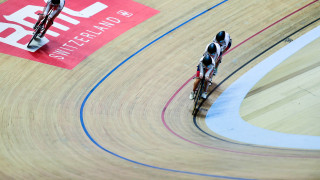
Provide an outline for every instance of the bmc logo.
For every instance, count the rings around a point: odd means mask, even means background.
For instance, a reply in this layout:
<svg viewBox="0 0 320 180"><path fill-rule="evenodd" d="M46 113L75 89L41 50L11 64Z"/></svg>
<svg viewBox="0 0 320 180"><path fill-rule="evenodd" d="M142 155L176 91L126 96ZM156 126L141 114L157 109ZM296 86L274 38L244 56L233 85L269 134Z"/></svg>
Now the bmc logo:
<svg viewBox="0 0 320 180"><path fill-rule="evenodd" d="M15 0L9 0L0 5L0 52L11 55L56 66L64 68L71 69L91 54L118 36L147 19L158 13L158 11L130 0L119 0L115 1L103 0L99 2L95 0L78 1L72 0L67 0L64 9L56 19L52 27L47 31L46 36L39 41L35 49L28 49L26 46L32 35L33 31L32 27L38 18L37 13L41 13L46 3L41 0L31 0L27 1Z"/></svg>

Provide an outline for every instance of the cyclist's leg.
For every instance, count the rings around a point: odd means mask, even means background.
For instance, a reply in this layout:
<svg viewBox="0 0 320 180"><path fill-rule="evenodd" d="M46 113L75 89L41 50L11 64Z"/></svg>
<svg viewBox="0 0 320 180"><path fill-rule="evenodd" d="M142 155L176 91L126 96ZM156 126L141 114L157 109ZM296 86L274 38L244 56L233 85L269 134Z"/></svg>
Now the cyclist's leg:
<svg viewBox="0 0 320 180"><path fill-rule="evenodd" d="M193 92L196 91L197 88L199 84L200 80L199 78L196 78L194 84L193 88Z"/></svg>
<svg viewBox="0 0 320 180"><path fill-rule="evenodd" d="M190 101L191 100L194 99L195 92L200 82L200 78L199 77L200 73L199 66L197 69L196 78L193 85L193 89L189 96Z"/></svg>
<svg viewBox="0 0 320 180"><path fill-rule="evenodd" d="M218 68L222 60L222 55L218 57L215 63L215 68L214 66L213 74L214 76L217 75ZM212 80L212 77L211 78Z"/></svg>
<svg viewBox="0 0 320 180"><path fill-rule="evenodd" d="M212 79L215 74L215 69L213 70L212 71L209 76L209 80L208 84L209 86L212 85Z"/></svg>
<svg viewBox="0 0 320 180"><path fill-rule="evenodd" d="M55 18L60 14L61 10L56 10L52 12L49 17L46 26L45 24L45 28L40 37L43 37L47 31L53 24Z"/></svg>
<svg viewBox="0 0 320 180"><path fill-rule="evenodd" d="M48 12L50 8L50 6L48 3L44 8L41 15L39 15L39 17L36 23L33 28L36 29L36 28L39 24L44 18L45 16Z"/></svg>
<svg viewBox="0 0 320 180"><path fill-rule="evenodd" d="M52 26L53 22L53 21L50 17L50 20L49 18L47 24L45 24L45 28L42 33L40 37L42 38L50 27Z"/></svg>
<svg viewBox="0 0 320 180"><path fill-rule="evenodd" d="M190 100L194 99L195 93L196 90L200 82L200 80L201 79L197 78L196 79L193 86L193 90L190 94L189 98Z"/></svg>
<svg viewBox="0 0 320 180"><path fill-rule="evenodd" d="M44 18L44 16L43 15L39 15L39 17L33 28L34 29L36 29L39 24Z"/></svg>
<svg viewBox="0 0 320 180"><path fill-rule="evenodd" d="M202 98L206 99L207 97L207 92L209 85L208 81L205 81L204 86L204 90L201 96Z"/></svg>
<svg viewBox="0 0 320 180"><path fill-rule="evenodd" d="M200 72L199 65L197 68L196 77L193 88L193 92L195 92L197 87L198 87L199 81L200 83Z"/></svg>

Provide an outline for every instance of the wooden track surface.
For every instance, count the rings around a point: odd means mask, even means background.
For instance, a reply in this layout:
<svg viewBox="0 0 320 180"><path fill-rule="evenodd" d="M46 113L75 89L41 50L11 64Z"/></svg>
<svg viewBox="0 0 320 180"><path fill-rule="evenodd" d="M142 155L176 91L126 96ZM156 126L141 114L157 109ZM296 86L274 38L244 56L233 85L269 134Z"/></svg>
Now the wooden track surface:
<svg viewBox="0 0 320 180"><path fill-rule="evenodd" d="M320 134L320 124L316 123L320 116L318 111L320 102L318 98L320 85L319 79L320 73L319 58L320 60L320 52L318 47L320 47L320 39L318 39L302 49L267 75L252 89L243 103L240 112L245 120L257 126L276 131L292 134L299 134L319 136ZM278 92L276 93L271 93L267 91Z"/></svg>
<svg viewBox="0 0 320 180"><path fill-rule="evenodd" d="M212 179L218 178L273 179L320 179L320 151L315 151L261 147L234 142L219 136L209 130L204 121L206 111L220 94L233 82L252 67L289 43L285 40L274 46L277 42L295 32L290 38L294 40L314 28L320 25L320 20L303 27L319 18L320 2L318 1L275 24L279 20L313 1L289 0L261 0L257 1L243 0L230 0L188 23L156 42L132 58L113 73L96 88L87 100L81 115L80 110L84 100L96 84L114 68L124 60L147 44L199 13L222 1L178 0L135 0L160 11L160 13L123 34L90 56L72 70L67 70L10 56L5 54L0 54L1 117L0 122L1 139L0 154L0 179L207 179L212 175ZM195 73L197 63L207 45L216 33L223 29L231 34L234 47L244 42L225 56L214 81L217 85L244 64L260 54L257 58L225 81L212 93L204 104L195 121L191 115L192 103L188 98L192 86L191 82L186 84L171 101L168 107L164 109L170 99ZM315 125L319 126L319 114L311 106L309 110L315 113L316 118L309 120L305 127ZM304 128L290 129L291 125L284 125L289 129L276 130L305 135ZM273 91L268 91L272 86L264 86L263 92L268 92L267 96L275 96ZM283 65L282 69L295 72L305 68L298 66L295 70ZM267 120L259 121L259 126L275 130L267 125ZM308 133L319 136L319 128L311 128ZM251 113L252 123L260 117ZM251 104L245 103L243 109L250 108ZM311 72L316 69L307 69L305 73ZM318 90L314 98L319 100ZM242 111L244 117L250 112ZM315 83L314 90L320 88ZM297 118L289 123L297 123ZM83 126L80 118L83 114ZM264 32L257 33L267 27ZM250 40L244 41L255 34ZM314 64L320 65L315 59ZM291 103L284 103L286 107ZM203 133L199 128L208 133Z"/></svg>

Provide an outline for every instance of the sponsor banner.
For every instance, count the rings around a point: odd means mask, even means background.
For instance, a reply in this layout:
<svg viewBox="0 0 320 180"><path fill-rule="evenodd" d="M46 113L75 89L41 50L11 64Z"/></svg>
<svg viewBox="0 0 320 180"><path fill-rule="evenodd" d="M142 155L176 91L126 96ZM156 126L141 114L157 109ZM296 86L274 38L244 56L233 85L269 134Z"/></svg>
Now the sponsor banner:
<svg viewBox="0 0 320 180"><path fill-rule="evenodd" d="M32 36L33 30L32 28L38 18L37 14L42 12L46 2L42 0L30 0L26 1L16 0L8 0L0 5L0 52L11 55L68 69L72 69L83 60L97 50L118 36L149 18L160 12L131 0L103 0L99 1L93 0L80 1L70 0L66 0L65 6L63 10L55 20L53 25L47 32L44 38L34 41L31 48L27 48L27 44Z"/></svg>

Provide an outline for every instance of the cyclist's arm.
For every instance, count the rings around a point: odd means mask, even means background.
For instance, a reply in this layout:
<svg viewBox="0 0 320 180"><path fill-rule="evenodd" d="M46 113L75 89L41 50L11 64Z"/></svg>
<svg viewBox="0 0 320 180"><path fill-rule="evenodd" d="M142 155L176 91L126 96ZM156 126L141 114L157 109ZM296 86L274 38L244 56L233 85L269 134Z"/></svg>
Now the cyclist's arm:
<svg viewBox="0 0 320 180"><path fill-rule="evenodd" d="M203 69L203 65L202 61L200 61L199 66L200 76L203 75L204 75L204 70L203 72L204 67Z"/></svg>
<svg viewBox="0 0 320 180"><path fill-rule="evenodd" d="M211 73L215 67L214 63L213 65L212 63L210 66L209 64L207 71L205 75L206 78L209 78Z"/></svg>
<svg viewBox="0 0 320 180"><path fill-rule="evenodd" d="M50 9L51 5L51 0L48 0L46 7L45 7L43 12L44 16L47 15Z"/></svg>
<svg viewBox="0 0 320 180"><path fill-rule="evenodd" d="M225 48L224 54L227 50L228 52L229 47L230 48L232 44L232 39L230 39L226 49Z"/></svg>

